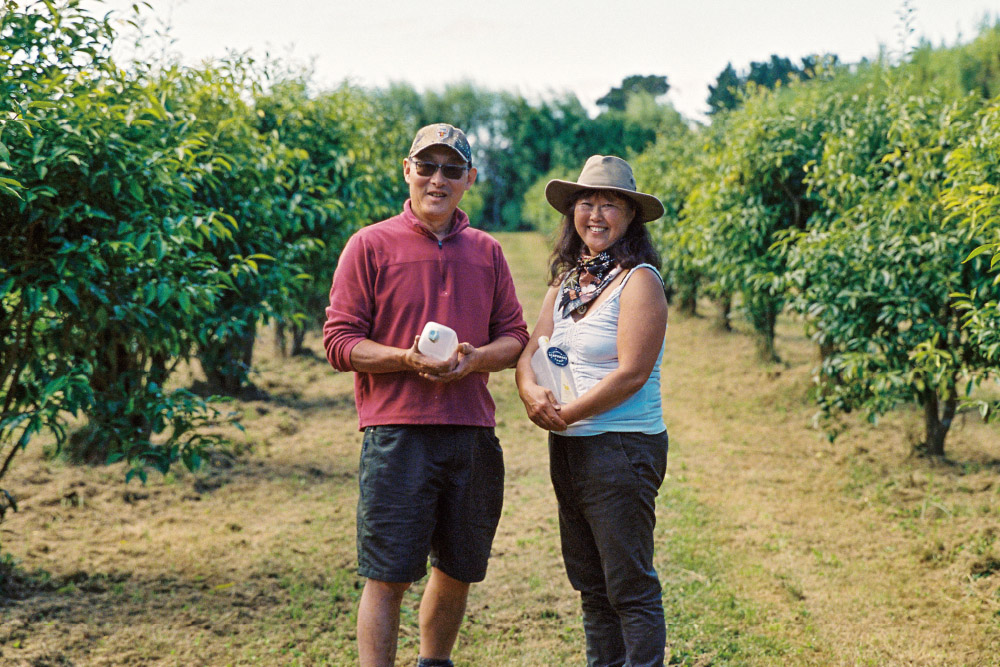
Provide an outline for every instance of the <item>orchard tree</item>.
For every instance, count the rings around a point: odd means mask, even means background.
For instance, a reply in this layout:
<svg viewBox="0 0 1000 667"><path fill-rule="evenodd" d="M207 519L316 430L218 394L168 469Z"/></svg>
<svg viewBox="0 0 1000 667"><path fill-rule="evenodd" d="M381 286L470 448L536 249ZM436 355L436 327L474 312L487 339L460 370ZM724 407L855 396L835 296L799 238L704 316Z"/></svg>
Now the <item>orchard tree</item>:
<svg viewBox="0 0 1000 667"><path fill-rule="evenodd" d="M743 107L721 118L713 153L705 162L711 174L693 194L688 214L711 242L708 250L715 292L724 295L739 294L743 311L756 333L760 358L770 362L779 359L774 343L776 320L787 299L782 283L786 265L786 249L777 243L788 234L806 229L820 202L804 183L805 167L819 158L832 105L837 104L817 82L808 82L777 91L758 90L748 97Z"/></svg>
<svg viewBox="0 0 1000 667"><path fill-rule="evenodd" d="M212 239L206 246L220 265L234 259L242 263L240 269L232 272L233 289L227 291L200 324L197 352L210 392L232 396L257 392L251 381L252 357L258 324L280 312L285 291L304 271L297 260L313 240L295 233L299 221L287 203L295 195L290 186L298 163L307 157L282 143L276 133L261 134L257 127L258 117L251 100L261 90L251 63L241 60L209 64L198 70L183 70L169 93L169 103L191 115L193 124L206 134L206 142L217 155L203 177L192 183L193 197L204 207L223 212L234 223L232 234Z"/></svg>
<svg viewBox="0 0 1000 667"><path fill-rule="evenodd" d="M54 433L59 446L67 442L66 413L84 413L89 423L74 434L77 451L83 458L127 459L143 478L147 464L165 471L175 460L197 467L202 447L213 439L197 429L219 415L203 400L183 390L167 391L163 385L174 363L189 353L202 321L230 285L228 264L220 267L204 245L233 232L231 221L193 200L190 184L203 176L215 157L189 116L169 111L163 104L164 88L144 72L125 74L107 57L114 33L106 21L92 18L71 1L60 4L35 2L0 15L3 120L0 124L0 219L0 301L2 305L0 375L3 403L0 415L1 477L34 435L44 430Z"/></svg>
<svg viewBox="0 0 1000 667"><path fill-rule="evenodd" d="M982 242L965 258L964 263L974 262L989 275L979 275L972 289L957 290L954 307L961 312L965 332L992 368L1000 365L1000 105L992 104L978 113L972 129L945 161L949 187L944 190L942 197L949 223L958 227L957 231L966 235L965 243ZM997 419L1000 402L979 401L978 406L984 417Z"/></svg>
<svg viewBox="0 0 1000 667"><path fill-rule="evenodd" d="M276 83L255 102L261 134L276 136L283 145L294 150L296 156L286 182L287 194L277 210L290 223L285 242L296 251L289 259L301 273L275 286L279 290L271 297L277 312L272 315L277 321L282 342L284 332L291 334L290 354L303 354L303 337L308 328L322 322L324 309L328 304L329 282L342 248L353 231L394 214L407 194L401 173L401 158L409 147L412 131L381 113L378 98L346 84L333 91L309 96L305 80L289 80Z"/></svg>
<svg viewBox="0 0 1000 667"><path fill-rule="evenodd" d="M667 293L671 300L676 295L681 310L694 315L697 310L697 301L706 278L705 258L708 253L705 247L707 237L687 213L688 199L704 174L703 149L704 136L712 131L706 127L696 131L682 125L675 127L673 132L662 132L657 141L634 160L635 177L642 189L657 196L664 205L665 213L659 220L648 223L650 233L661 256Z"/></svg>
<svg viewBox="0 0 1000 667"><path fill-rule="evenodd" d="M1000 95L1000 61L996 58L1000 50L1000 19L994 19L992 25L984 23L978 36L967 44L960 44L948 49L936 48L929 42L923 41L910 53L907 68L913 77L927 85L932 85L944 92L957 96L973 93L985 103Z"/></svg>
<svg viewBox="0 0 1000 667"><path fill-rule="evenodd" d="M962 315L951 295L955 292L978 293L989 284L982 257L962 264L979 239L948 221L942 198L946 190L946 166L954 149L971 130L974 107L969 99L958 100L887 78L890 85L853 98L864 109L846 114L855 122L841 128L823 158L810 173L809 182L829 205L830 219L799 237L791 250L790 271L798 282L797 308L807 316L818 340L827 352L819 370L819 402L826 414L862 409L872 420L904 401L915 401L923 408L926 435L920 449L931 455L943 456L945 440L963 393L969 392L998 367L962 326Z"/></svg>

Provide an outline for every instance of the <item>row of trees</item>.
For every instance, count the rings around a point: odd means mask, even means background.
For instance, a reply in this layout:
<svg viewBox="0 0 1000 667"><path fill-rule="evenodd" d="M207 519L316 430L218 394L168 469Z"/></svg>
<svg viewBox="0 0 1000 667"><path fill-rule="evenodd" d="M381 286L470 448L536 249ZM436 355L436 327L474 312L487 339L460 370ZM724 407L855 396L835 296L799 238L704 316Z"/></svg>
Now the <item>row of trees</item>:
<svg viewBox="0 0 1000 667"><path fill-rule="evenodd" d="M0 23L0 361L0 480L34 435L47 431L78 460L127 460L142 479L148 466L164 471L177 461L196 468L205 447L218 439L210 427L228 418L220 404L205 397L252 394L252 353L259 324L273 320L296 353L306 330L324 311L330 277L343 244L356 228L395 213L406 194L400 162L417 127L443 119L467 129L482 180L463 203L485 227L512 229L529 227L522 210L523 192L550 169L579 164L591 153L645 149L665 127L684 125L677 112L654 101L669 88L665 76L630 77L606 96L604 112L592 119L573 95L538 102L461 83L421 94L404 83L369 91L345 86L332 91L313 92L308 74L283 63L236 57L197 67L137 59L121 69L111 57L117 17L96 18L75 1L4 3ZM208 382L204 387L168 388L176 367L196 359ZM83 416L83 426L67 431L69 415Z"/></svg>
<svg viewBox="0 0 1000 667"><path fill-rule="evenodd" d="M524 211L524 195L530 186L553 170L579 169L587 157L593 154L640 152L651 145L664 128L685 123L672 107L656 103L656 98L670 89L665 76L636 76L626 78L621 86L612 88L599 102L606 109L592 118L577 97L571 94L532 102L517 94L485 89L468 82L448 85L441 90L430 90L419 93L407 84L398 83L374 92L389 118L393 118L414 129L444 119L465 130L469 136L480 177L476 188L463 199L463 207L478 224L488 229L513 230L534 228L538 221Z"/></svg>
<svg viewBox="0 0 1000 667"><path fill-rule="evenodd" d="M126 72L108 56L115 36L109 21L92 17L72 1L5 5L0 25L0 307L0 479L34 435L47 430L83 460L128 460L142 478L148 465L163 471L177 461L197 467L204 447L216 439L206 427L227 418L218 406L188 389L166 389L176 365L197 357L208 379L210 393L235 394L250 387L250 357L258 325L269 318L301 332L309 313L317 313L341 246L353 230L396 209L401 197L401 179L390 179L411 132L378 111L372 95L346 87L319 95L307 95L306 82L295 78L269 79L269 67L238 58L197 68L135 63ZM84 415L86 426L69 435L66 426L68 414Z"/></svg>
<svg viewBox="0 0 1000 667"><path fill-rule="evenodd" d="M816 395L825 415L861 409L874 419L902 402L916 401L924 409L926 451L943 455L946 435L960 404L1000 371L996 273L1000 218L997 214L998 98L988 97L996 87L997 28L986 30L972 45L936 50L925 44L903 64L870 63L848 69L833 62L815 67L810 78L767 90L748 83L735 109L715 114L711 126L665 137L636 159L638 179L662 197L669 214L655 227L671 280L684 307L693 309L700 294L716 301L725 317L736 303L758 335L762 358L778 360L774 332L777 314L790 310L800 315L820 352ZM981 413L988 416L995 406L980 400Z"/></svg>
<svg viewBox="0 0 1000 667"><path fill-rule="evenodd" d="M370 92L349 87L313 93L308 75L238 57L193 69L162 62L118 67L108 54L116 36L110 24L81 10L78 1L6 3L0 21L0 401L0 480L35 433L50 431L84 460L130 460L133 475L181 461L194 468L224 413L201 392L166 388L177 365L197 358L213 393L235 395L252 389L252 352L258 326L269 319L291 336L293 351L325 304L328 281L342 245L356 228L394 213L405 196L399 162L416 127L445 118L469 132L482 180L462 203L483 226L500 229L549 228L555 223L540 191L551 177L574 178L586 157L597 152L634 158L639 181L661 196L668 213L654 228L677 299L690 310L706 295L727 315L738 305L760 335L763 356L777 359L773 333L777 315L790 308L803 316L823 355L817 394L827 412L866 408L873 416L911 398L926 406L929 450L940 453L958 398L995 372L1000 350L996 288L988 265L997 255L997 107L986 102L1000 90L997 29L956 50L919 49L904 67L871 64L849 69L832 58L805 60L801 68L776 57L736 77L710 126L696 127L656 99L670 88L665 76L629 76L599 101L605 109L593 119L573 95L534 102L464 83L421 93L403 83ZM68 434L66 415L84 415L86 426Z"/></svg>

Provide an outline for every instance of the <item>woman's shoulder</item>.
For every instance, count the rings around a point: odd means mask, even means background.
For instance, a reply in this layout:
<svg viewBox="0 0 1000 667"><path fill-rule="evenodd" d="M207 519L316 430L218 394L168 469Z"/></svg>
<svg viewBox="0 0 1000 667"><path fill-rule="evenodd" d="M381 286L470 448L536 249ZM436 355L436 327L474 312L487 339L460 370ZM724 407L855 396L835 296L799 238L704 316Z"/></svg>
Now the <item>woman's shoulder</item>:
<svg viewBox="0 0 1000 667"><path fill-rule="evenodd" d="M663 278L656 267L650 264L644 263L628 269L625 273L620 285L620 289L624 291L628 285L637 280L640 284L646 284L656 287L662 291L664 284Z"/></svg>
<svg viewBox="0 0 1000 667"><path fill-rule="evenodd" d="M658 281L663 285L663 278L658 268L652 264L646 263L641 263L628 270L628 275L637 274L644 274L648 276L655 276Z"/></svg>
<svg viewBox="0 0 1000 667"><path fill-rule="evenodd" d="M666 303L663 280L656 268L648 264L643 264L630 269L623 282L620 286L622 297L627 300L631 298L645 300L651 298Z"/></svg>

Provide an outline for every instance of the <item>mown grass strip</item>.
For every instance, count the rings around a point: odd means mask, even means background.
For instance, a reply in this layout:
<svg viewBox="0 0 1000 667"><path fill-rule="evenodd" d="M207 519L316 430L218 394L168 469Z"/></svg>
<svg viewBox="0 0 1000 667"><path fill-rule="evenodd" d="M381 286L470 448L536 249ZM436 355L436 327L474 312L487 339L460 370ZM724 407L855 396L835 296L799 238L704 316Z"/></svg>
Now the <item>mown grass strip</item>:
<svg viewBox="0 0 1000 667"><path fill-rule="evenodd" d="M732 583L736 561L716 537L718 529L712 510L697 501L691 489L670 478L660 490L655 562L663 587L663 600L668 630L667 634L671 655L669 664L699 666L772 664L793 649L787 641L766 633L762 628L768 615L762 603L741 598Z"/></svg>

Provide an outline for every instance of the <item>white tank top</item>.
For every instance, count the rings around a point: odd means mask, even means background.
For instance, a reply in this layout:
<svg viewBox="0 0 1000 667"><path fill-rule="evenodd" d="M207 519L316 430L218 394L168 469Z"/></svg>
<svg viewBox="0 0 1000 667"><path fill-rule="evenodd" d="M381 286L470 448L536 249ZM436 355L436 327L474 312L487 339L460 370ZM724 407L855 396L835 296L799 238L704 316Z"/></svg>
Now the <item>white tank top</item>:
<svg viewBox="0 0 1000 667"><path fill-rule="evenodd" d="M616 286L607 298L585 317L577 321L561 315L557 303L553 310L554 326L549 343L567 352L578 396L582 395L613 370L618 368L617 332L620 309L620 294L632 274L638 269L644 267L653 271L662 282L659 272L651 264L641 264L628 272L620 284ZM648 434L662 433L666 428L663 419L660 387L660 368L664 346L663 341L650 377L638 391L622 403L607 411L575 423L559 434L569 436L584 436L607 432L638 432Z"/></svg>

